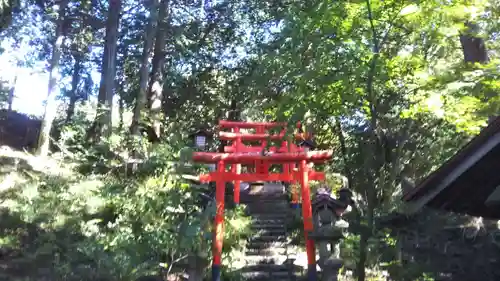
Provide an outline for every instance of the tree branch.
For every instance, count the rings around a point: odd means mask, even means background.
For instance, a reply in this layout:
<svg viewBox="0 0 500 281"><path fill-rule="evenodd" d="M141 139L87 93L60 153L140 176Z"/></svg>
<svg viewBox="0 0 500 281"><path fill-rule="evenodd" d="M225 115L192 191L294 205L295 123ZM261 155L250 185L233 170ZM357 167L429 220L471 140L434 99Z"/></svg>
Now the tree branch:
<svg viewBox="0 0 500 281"><path fill-rule="evenodd" d="M372 12L370 0L366 0L366 2L368 13L368 18L370 25L371 30L373 38L373 51L376 55L379 51L379 48L378 35L374 25L373 15Z"/></svg>

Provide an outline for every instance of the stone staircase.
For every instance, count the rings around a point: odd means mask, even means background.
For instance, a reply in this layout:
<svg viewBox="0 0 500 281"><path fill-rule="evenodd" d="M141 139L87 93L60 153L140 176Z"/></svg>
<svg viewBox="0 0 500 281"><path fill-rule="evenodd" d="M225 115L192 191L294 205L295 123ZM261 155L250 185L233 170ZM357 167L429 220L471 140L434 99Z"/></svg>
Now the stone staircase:
<svg viewBox="0 0 500 281"><path fill-rule="evenodd" d="M251 189L248 194L242 195L242 203L246 204L248 212L254 220L252 226L254 234L249 240L247 244L247 250L244 257L245 265L242 269L243 277L247 280L272 281L293 281L298 280L296 269L293 264L292 254L287 246L287 235L286 225L287 219L290 215L289 203L281 185L279 184L266 183L258 192L252 194Z"/></svg>

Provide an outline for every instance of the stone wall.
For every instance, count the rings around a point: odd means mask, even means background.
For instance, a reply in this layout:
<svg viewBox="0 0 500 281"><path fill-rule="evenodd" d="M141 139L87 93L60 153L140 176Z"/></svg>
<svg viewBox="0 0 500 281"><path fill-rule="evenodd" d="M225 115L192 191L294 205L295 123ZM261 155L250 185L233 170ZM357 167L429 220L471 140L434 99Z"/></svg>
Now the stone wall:
<svg viewBox="0 0 500 281"><path fill-rule="evenodd" d="M392 229L399 242L399 256L403 269L418 266L420 273L426 273L435 280L472 281L495 281L500 280L500 232L496 221L487 221L480 218L474 218L429 210L425 210L419 214L407 219L404 223L393 225Z"/></svg>
<svg viewBox="0 0 500 281"><path fill-rule="evenodd" d="M39 131L41 125L41 121L30 117L24 114L13 111L0 110L0 145L5 145L19 150L24 149L33 149L36 145Z"/></svg>

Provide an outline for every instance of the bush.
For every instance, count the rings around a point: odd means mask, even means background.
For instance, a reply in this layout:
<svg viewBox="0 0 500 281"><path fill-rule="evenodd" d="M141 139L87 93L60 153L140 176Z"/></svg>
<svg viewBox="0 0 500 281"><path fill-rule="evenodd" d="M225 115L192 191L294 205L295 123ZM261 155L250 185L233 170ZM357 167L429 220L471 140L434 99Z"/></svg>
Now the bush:
<svg viewBox="0 0 500 281"><path fill-rule="evenodd" d="M175 161L177 156L172 147L160 148L141 165L133 176L126 176L120 170L103 173L95 173L88 170L84 173L58 174L53 171L37 171L17 168L16 184L3 194L1 236L2 248L5 253L1 262L8 264L4 273L9 279L44 280L135 280L141 276L159 274L161 263L163 272L183 271L187 256L194 254L209 260L212 235L211 225L215 209L214 203L200 204L200 193L207 190L183 181L179 172L179 163ZM248 234L249 219L244 217L241 207L226 211L226 238L224 250L226 255L239 246L239 242ZM58 162L60 167L73 167L75 162L86 162L66 159ZM195 169L183 167L184 172L198 173Z"/></svg>

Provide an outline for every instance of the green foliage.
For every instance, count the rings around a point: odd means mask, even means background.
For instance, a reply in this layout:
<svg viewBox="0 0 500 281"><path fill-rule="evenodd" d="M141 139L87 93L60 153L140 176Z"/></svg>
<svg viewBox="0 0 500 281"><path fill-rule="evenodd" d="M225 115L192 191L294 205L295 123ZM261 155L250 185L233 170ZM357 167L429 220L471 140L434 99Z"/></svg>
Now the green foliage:
<svg viewBox="0 0 500 281"><path fill-rule="evenodd" d="M33 270L46 267L50 272L44 273L52 280L114 280L133 280L144 275L158 272L160 263L166 264L166 270L177 271L187 262L186 257L194 254L209 259L212 234L211 224L215 213L214 203L201 204L199 197L204 190L182 181L176 168L177 164L170 161L175 159L170 148L157 149L156 159L146 162L143 169L139 168L134 177L125 177L123 173L116 175L111 173L86 175L73 172L65 177L32 172L3 195L4 216L1 240L4 246L20 254L19 258L9 262L13 267L31 263ZM242 208L226 211L225 243L224 252L229 253L240 246L240 242L248 233L249 220L244 217ZM26 270L25 277L35 278L35 273ZM71 164L66 160L60 164L67 167Z"/></svg>
<svg viewBox="0 0 500 281"><path fill-rule="evenodd" d="M362 1L340 2L316 1L306 9L300 4L292 5L283 22L283 28L261 59L263 72L273 79L279 76L284 86L278 98L265 107L280 120L307 119L315 126L318 141L336 150L337 155L329 168L334 171L340 171L349 179L351 188L356 192L357 208L349 218L352 236L345 241L346 257L352 268L359 263L363 263L362 267L378 267L381 255L391 251L384 231L373 229L374 218L402 208L399 197L402 193L400 182L401 176L409 177L417 182L451 156L471 135L478 132L495 107L494 80L498 72L497 63L493 59L489 65L473 66L464 64L458 35L465 30L464 22L472 18L490 27L488 17L480 18L493 5L492 1L442 3L437 1L421 3L394 1ZM362 249L360 244L367 248L365 257L357 256Z"/></svg>

